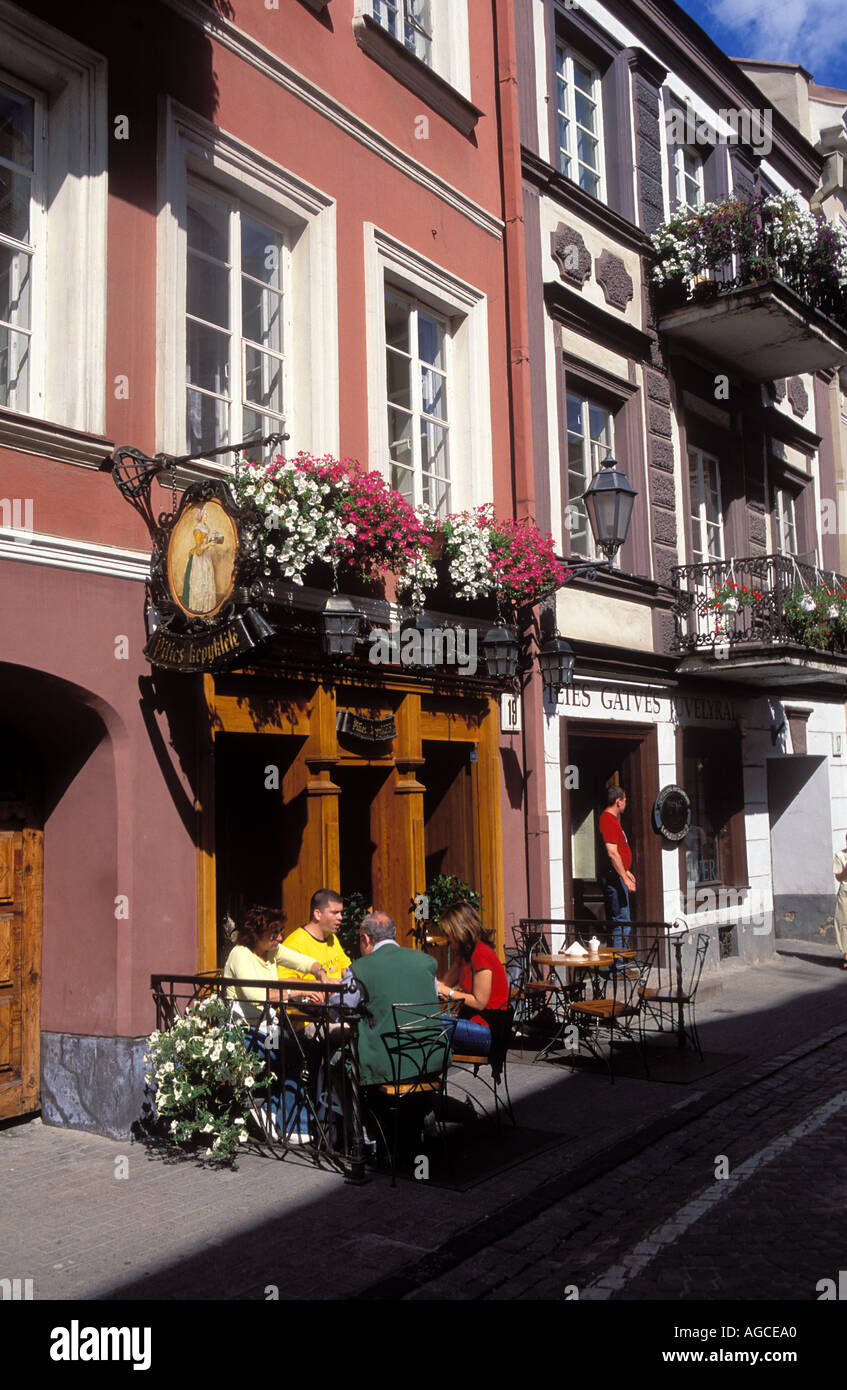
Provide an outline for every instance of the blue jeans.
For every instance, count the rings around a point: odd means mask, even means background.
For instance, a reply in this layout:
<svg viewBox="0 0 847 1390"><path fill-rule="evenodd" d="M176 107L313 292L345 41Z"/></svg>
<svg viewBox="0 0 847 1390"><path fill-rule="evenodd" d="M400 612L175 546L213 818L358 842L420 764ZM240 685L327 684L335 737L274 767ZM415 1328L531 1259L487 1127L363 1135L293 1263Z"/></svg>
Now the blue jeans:
<svg viewBox="0 0 847 1390"><path fill-rule="evenodd" d="M478 1023L468 1019L458 1018L453 1028L451 1046L452 1051L474 1055L488 1055L491 1044L491 1032L487 1025ZM449 1020L443 1020L448 1025Z"/></svg>
<svg viewBox="0 0 847 1390"><path fill-rule="evenodd" d="M602 882L607 919L613 926L612 939L612 946L616 948L628 949L630 940L630 897L628 888L616 871L610 869L604 874Z"/></svg>
<svg viewBox="0 0 847 1390"><path fill-rule="evenodd" d="M247 1050L257 1053L265 1063L268 1073L268 1113L281 1135L298 1134L304 1137L309 1137L309 1110L303 1103L303 1093L299 1078L286 1078L284 1086L280 1086L280 1059L277 1050L269 1047L264 1037L255 1035L251 1029L246 1035Z"/></svg>

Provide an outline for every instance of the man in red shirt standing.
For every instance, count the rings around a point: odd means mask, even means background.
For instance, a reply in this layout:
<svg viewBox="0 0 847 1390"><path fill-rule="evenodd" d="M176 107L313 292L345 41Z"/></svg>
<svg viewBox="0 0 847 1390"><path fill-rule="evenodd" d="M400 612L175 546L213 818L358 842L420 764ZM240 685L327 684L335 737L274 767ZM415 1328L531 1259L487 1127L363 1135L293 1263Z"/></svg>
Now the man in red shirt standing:
<svg viewBox="0 0 847 1390"><path fill-rule="evenodd" d="M614 924L612 945L616 947L628 948L630 939L630 893L636 890L636 880L631 870L632 852L620 822L622 814L626 808L626 794L620 786L613 785L607 788L607 807L600 816L599 829L609 861L601 877L607 916L607 920Z"/></svg>

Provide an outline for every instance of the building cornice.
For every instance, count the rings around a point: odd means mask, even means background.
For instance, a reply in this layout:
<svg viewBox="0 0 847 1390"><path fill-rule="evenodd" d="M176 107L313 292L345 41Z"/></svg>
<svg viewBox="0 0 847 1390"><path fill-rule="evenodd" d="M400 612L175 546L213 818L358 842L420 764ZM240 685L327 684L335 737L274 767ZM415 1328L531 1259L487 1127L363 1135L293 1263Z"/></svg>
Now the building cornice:
<svg viewBox="0 0 847 1390"><path fill-rule="evenodd" d="M648 360L651 352L651 339L646 333L621 318L602 309L579 293L557 282L546 282L544 288L544 299L548 311L553 318L581 336L590 338L601 345L638 361Z"/></svg>
<svg viewBox="0 0 847 1390"><path fill-rule="evenodd" d="M0 408L0 446L18 452L32 454L97 470L101 469L104 459L113 452L114 442L104 437L29 416L4 408Z"/></svg>
<svg viewBox="0 0 847 1390"><path fill-rule="evenodd" d="M522 146L522 172L525 180L542 193L552 198L575 217L580 218L612 240L639 254L655 258L656 252L648 236L635 224L585 191L528 148Z"/></svg>
<svg viewBox="0 0 847 1390"><path fill-rule="evenodd" d="M150 557L148 553L20 529L0 527L0 560L12 560L145 583L150 577Z"/></svg>
<svg viewBox="0 0 847 1390"><path fill-rule="evenodd" d="M163 0L168 7L262 74L317 112L400 172L452 207L492 236L501 239L503 234L502 219L493 214L441 177L414 159L336 99L224 16L215 13L199 0Z"/></svg>
<svg viewBox="0 0 847 1390"><path fill-rule="evenodd" d="M822 436L809 429L780 410L774 405L763 407L761 414L762 427L768 436L808 453L815 453L822 442Z"/></svg>

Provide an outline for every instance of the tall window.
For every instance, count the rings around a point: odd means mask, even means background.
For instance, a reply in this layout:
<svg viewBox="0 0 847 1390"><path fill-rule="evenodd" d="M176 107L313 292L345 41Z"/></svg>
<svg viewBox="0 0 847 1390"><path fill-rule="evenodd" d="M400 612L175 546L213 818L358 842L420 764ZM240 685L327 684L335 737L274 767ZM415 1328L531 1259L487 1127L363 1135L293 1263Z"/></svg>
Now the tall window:
<svg viewBox="0 0 847 1390"><path fill-rule="evenodd" d="M447 322L423 305L390 286L385 289L385 325L390 483L414 505L425 503L442 516L450 511L450 481L448 379L449 334Z"/></svg>
<svg viewBox="0 0 847 1390"><path fill-rule="evenodd" d="M746 876L746 856L744 848L744 797L742 771L741 740L737 730L724 731L696 728L684 728L682 738L683 783L691 800L691 824L685 840L686 877L688 885L744 883Z"/></svg>
<svg viewBox="0 0 847 1390"><path fill-rule="evenodd" d="M706 563L724 558L723 516L721 499L719 466L717 458L692 448L689 452L689 491L693 563Z"/></svg>
<svg viewBox="0 0 847 1390"><path fill-rule="evenodd" d="M0 405L25 412L31 410L33 361L32 345L34 300L33 287L33 267L42 214L37 197L37 154L36 149L37 109L34 99L4 85L0 85Z"/></svg>
<svg viewBox="0 0 847 1390"><path fill-rule="evenodd" d="M424 62L431 65L433 33L430 0L373 0L373 18L394 37Z"/></svg>
<svg viewBox="0 0 847 1390"><path fill-rule="evenodd" d="M798 555L795 498L794 493L785 487L776 487L775 492L775 506L777 537L777 547L778 553L788 555Z"/></svg>
<svg viewBox="0 0 847 1390"><path fill-rule="evenodd" d="M698 152L685 145L677 145L674 149L674 171L677 212L694 211L703 206L705 200L704 161Z"/></svg>
<svg viewBox="0 0 847 1390"><path fill-rule="evenodd" d="M594 476L600 469L603 460L613 452L612 413L606 408L580 396L568 393L567 398L568 459L568 503L566 518L570 553L588 558L593 557L593 541L584 504L580 499Z"/></svg>
<svg viewBox="0 0 847 1390"><path fill-rule="evenodd" d="M556 71L559 165L561 172L595 197L603 198L601 89L600 74L562 45L556 45Z"/></svg>
<svg viewBox="0 0 847 1390"><path fill-rule="evenodd" d="M186 421L189 452L202 452L217 444L284 431L288 394L286 380L285 284L286 250L283 233L254 217L241 204L195 184L189 184L187 206L186 368L187 380Z"/></svg>

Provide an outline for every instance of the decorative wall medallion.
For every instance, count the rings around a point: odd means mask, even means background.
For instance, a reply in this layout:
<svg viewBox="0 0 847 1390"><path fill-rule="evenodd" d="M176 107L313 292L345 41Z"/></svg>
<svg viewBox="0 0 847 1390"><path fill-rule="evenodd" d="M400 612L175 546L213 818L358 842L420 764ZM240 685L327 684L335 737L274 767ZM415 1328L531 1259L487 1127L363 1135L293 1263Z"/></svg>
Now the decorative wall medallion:
<svg viewBox="0 0 847 1390"><path fill-rule="evenodd" d="M805 417L809 407L809 398L801 379L795 376L789 379L787 395L793 411L798 418Z"/></svg>
<svg viewBox="0 0 847 1390"><path fill-rule="evenodd" d="M591 275L591 257L579 232L561 222L551 237L553 259L557 262L562 280L581 288Z"/></svg>
<svg viewBox="0 0 847 1390"><path fill-rule="evenodd" d="M622 259L605 249L595 263L595 273L597 281L601 286L607 303L623 312L634 295L634 285Z"/></svg>

